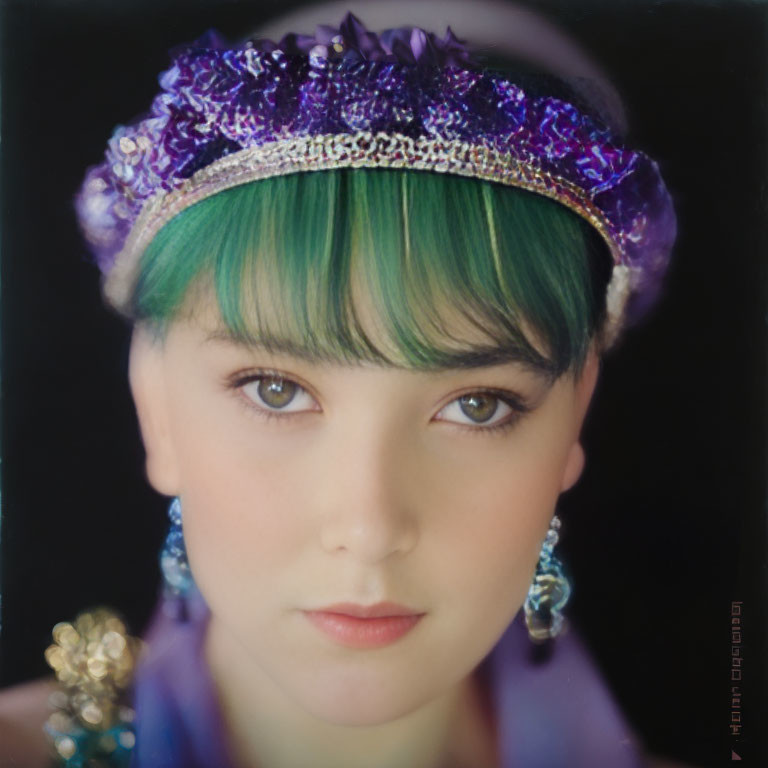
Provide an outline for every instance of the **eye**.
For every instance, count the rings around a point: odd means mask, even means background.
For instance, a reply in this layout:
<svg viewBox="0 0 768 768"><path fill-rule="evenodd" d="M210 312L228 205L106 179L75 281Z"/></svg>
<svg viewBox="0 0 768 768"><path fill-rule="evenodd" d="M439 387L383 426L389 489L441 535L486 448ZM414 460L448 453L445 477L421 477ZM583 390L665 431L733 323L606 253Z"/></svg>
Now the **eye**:
<svg viewBox="0 0 768 768"><path fill-rule="evenodd" d="M482 390L468 393L457 398L442 409L437 415L438 420L454 422L462 426L479 430L489 430L511 426L529 409L512 393Z"/></svg>
<svg viewBox="0 0 768 768"><path fill-rule="evenodd" d="M264 411L266 415L279 415L283 413L293 413L310 410L316 410L314 398L298 383L279 374L280 373L269 373L249 375L235 384L245 398L250 401L257 410Z"/></svg>

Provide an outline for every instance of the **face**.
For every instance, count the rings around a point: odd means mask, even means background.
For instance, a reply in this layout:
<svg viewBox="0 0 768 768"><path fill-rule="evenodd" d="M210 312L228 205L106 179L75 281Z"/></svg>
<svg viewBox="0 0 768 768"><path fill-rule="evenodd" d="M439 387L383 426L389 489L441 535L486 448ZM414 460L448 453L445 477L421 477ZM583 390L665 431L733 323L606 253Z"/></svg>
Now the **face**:
<svg viewBox="0 0 768 768"><path fill-rule="evenodd" d="M562 377L554 382L518 363L483 368L425 372L362 365L358 367L313 364L287 355L274 355L223 338L213 311L172 325L164 342L154 342L139 329L132 347L131 380L147 452L149 479L161 493L181 496L186 544L193 575L212 612L212 623L266 679L304 710L331 723L372 724L390 721L423 706L466 678L495 644L524 601L558 495L576 481L584 463L578 435L594 385L598 362L591 355L582 378ZM343 612L387 602L400 607L381 611L400 618L377 620L351 618Z"/></svg>

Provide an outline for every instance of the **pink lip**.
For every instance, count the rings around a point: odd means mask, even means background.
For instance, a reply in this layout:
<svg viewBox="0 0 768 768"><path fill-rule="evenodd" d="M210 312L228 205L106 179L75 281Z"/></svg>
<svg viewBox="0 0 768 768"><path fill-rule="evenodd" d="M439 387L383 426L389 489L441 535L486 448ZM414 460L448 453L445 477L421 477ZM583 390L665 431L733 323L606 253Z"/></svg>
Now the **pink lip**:
<svg viewBox="0 0 768 768"><path fill-rule="evenodd" d="M305 611L305 615L317 628L342 645L348 647L361 649L383 647L393 643L414 628L424 614L393 603L380 603L370 606L345 603L330 606L317 610Z"/></svg>

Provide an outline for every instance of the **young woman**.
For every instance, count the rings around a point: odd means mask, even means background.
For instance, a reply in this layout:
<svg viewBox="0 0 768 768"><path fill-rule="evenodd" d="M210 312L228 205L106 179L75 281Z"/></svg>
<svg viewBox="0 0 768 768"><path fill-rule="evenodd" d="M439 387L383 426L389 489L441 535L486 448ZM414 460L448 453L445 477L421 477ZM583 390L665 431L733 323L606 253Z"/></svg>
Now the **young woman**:
<svg viewBox="0 0 768 768"><path fill-rule="evenodd" d="M114 617L96 613L57 627L48 657L65 689L46 729L61 760L75 767L88 759L142 766L380 766L641 766L642 754L584 649L562 621L570 587L554 548L558 538L557 498L577 481L585 462L579 434L597 381L600 356L655 299L676 232L671 202L654 162L625 146L583 94L549 78L483 69L457 38L405 27L374 35L350 14L336 28L231 46L213 34L179 50L147 117L114 133L104 163L89 170L77 204L81 222L104 276L105 298L134 324L129 374L153 488L174 499L163 565L167 588L137 670L138 646Z"/></svg>

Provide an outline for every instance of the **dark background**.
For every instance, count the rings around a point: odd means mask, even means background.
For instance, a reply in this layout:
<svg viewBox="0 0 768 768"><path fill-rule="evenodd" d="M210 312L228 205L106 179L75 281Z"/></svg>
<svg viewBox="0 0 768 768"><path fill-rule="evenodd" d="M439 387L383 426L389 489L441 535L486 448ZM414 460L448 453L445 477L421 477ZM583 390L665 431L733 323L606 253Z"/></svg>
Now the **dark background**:
<svg viewBox="0 0 768 768"><path fill-rule="evenodd" d="M586 432L588 467L579 485L562 501L563 551L575 583L570 615L589 644L630 720L651 750L706 767L730 764L732 748L750 765L768 765L766 749L766 454L766 232L768 11L763 2L573 2L549 0L522 4L550 11L611 73L629 108L631 143L658 160L677 205L680 233L666 293L651 321L627 334L625 345L607 359ZM193 38L212 25L233 38L298 3L224 0L5 0L2 4L2 528L1 684L8 685L47 673L43 655L53 624L101 602L122 610L135 634L142 630L155 599L158 582L157 554L166 528L165 502L144 481L139 437L127 386L128 330L100 304L97 271L89 262L75 225L71 201L87 166L99 162L113 127L148 108L170 46ZM730 603L743 600L743 730L740 738L730 737Z"/></svg>

